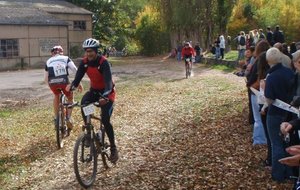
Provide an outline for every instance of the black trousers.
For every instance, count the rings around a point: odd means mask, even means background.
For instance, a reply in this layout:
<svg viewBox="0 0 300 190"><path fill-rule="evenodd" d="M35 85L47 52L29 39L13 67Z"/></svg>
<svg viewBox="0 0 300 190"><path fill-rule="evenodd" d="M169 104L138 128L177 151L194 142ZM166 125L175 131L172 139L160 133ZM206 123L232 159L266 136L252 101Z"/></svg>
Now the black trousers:
<svg viewBox="0 0 300 190"><path fill-rule="evenodd" d="M254 124L254 120L252 108L251 97L251 92L250 88L246 88L248 89L248 106L249 110L248 121L250 125L253 125Z"/></svg>
<svg viewBox="0 0 300 190"><path fill-rule="evenodd" d="M108 103L102 106L101 107L101 119L110 142L111 148L112 148L116 147L115 143L114 132L113 127L110 121L111 116L113 111L113 102L109 101ZM99 101L100 95L98 94L102 92L99 91L96 91L91 89L91 90L85 93L81 100L81 104L87 104ZM81 110L82 116L85 123L86 125L86 119L87 119L83 112L83 110Z"/></svg>
<svg viewBox="0 0 300 190"><path fill-rule="evenodd" d="M224 59L224 51L225 49L224 48L220 48L220 54L222 59Z"/></svg>

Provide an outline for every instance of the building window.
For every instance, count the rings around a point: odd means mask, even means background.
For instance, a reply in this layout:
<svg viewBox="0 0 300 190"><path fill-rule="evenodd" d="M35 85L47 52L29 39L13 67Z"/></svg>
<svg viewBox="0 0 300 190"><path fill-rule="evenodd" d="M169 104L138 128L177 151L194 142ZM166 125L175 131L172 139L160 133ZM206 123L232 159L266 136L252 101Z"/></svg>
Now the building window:
<svg viewBox="0 0 300 190"><path fill-rule="evenodd" d="M74 21L73 23L74 29L85 30L86 30L86 21Z"/></svg>
<svg viewBox="0 0 300 190"><path fill-rule="evenodd" d="M16 39L1 39L0 42L0 58L4 58L17 57L19 56L19 41Z"/></svg>

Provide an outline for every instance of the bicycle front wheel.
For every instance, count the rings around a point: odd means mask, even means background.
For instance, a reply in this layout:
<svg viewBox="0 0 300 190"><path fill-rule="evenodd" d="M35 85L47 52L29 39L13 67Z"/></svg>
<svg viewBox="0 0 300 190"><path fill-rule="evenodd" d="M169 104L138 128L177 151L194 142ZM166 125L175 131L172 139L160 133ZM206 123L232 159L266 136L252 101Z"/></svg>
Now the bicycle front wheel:
<svg viewBox="0 0 300 190"><path fill-rule="evenodd" d="M81 185L86 188L90 187L94 182L96 177L97 169L97 152L95 146L94 141L92 141L89 135L83 134L79 136L75 144L73 156L74 170L76 177L76 178L80 184Z"/></svg>
<svg viewBox="0 0 300 190"><path fill-rule="evenodd" d="M189 68L188 63L185 64L186 72L186 78L190 77L189 76Z"/></svg>
<svg viewBox="0 0 300 190"><path fill-rule="evenodd" d="M192 67L192 62L190 62L189 67L189 77L191 77Z"/></svg>

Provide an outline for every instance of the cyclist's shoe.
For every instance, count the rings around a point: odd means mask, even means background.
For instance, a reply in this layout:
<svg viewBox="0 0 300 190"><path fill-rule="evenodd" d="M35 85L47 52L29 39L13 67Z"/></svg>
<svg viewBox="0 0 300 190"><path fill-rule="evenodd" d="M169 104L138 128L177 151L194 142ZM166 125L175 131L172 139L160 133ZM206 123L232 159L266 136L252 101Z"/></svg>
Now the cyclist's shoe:
<svg viewBox="0 0 300 190"><path fill-rule="evenodd" d="M117 162L119 158L118 153L118 151L116 147L115 147L111 148L111 150L110 160L113 164L117 164L115 163Z"/></svg>
<svg viewBox="0 0 300 190"><path fill-rule="evenodd" d="M64 137L68 137L70 134L72 129L71 129L67 127L67 128L64 132Z"/></svg>
<svg viewBox="0 0 300 190"><path fill-rule="evenodd" d="M67 128L71 130L73 129L73 124L71 120L72 119L68 119L66 120Z"/></svg>

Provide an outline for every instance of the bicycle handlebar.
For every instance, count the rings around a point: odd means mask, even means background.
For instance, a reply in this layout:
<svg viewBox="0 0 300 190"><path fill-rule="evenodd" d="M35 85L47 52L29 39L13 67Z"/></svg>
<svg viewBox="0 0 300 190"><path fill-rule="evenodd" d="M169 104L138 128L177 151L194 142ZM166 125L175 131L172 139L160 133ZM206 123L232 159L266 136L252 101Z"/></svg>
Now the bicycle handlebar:
<svg viewBox="0 0 300 190"><path fill-rule="evenodd" d="M98 94L100 97L101 98L108 101L110 100L106 97L102 95L104 94L99 93Z"/></svg>
<svg viewBox="0 0 300 190"><path fill-rule="evenodd" d="M86 104L80 104L77 102L71 105L74 107L76 106L82 108L83 108L91 104L92 104L97 107L101 107L99 102L94 102ZM101 121L101 118L99 117L94 116L94 114L92 114L91 113L90 118L95 119Z"/></svg>
<svg viewBox="0 0 300 190"><path fill-rule="evenodd" d="M72 108L80 104L77 102L71 104L70 103L66 103L62 105L67 106L67 108Z"/></svg>
<svg viewBox="0 0 300 190"><path fill-rule="evenodd" d="M92 104L97 107L101 107L100 103L97 101L96 102L92 102L87 104L80 104L77 102L71 105L68 106L73 107L82 107L80 108L85 107L89 105Z"/></svg>
<svg viewBox="0 0 300 190"><path fill-rule="evenodd" d="M73 84L71 84L70 91L74 91L76 88Z"/></svg>
<svg viewBox="0 0 300 190"><path fill-rule="evenodd" d="M104 94L99 93L97 94L101 97L100 98L107 100L108 101L110 100L106 97L102 95ZM76 87L73 85L71 85L70 91L74 91L77 87ZM97 106L96 104L95 106Z"/></svg>

